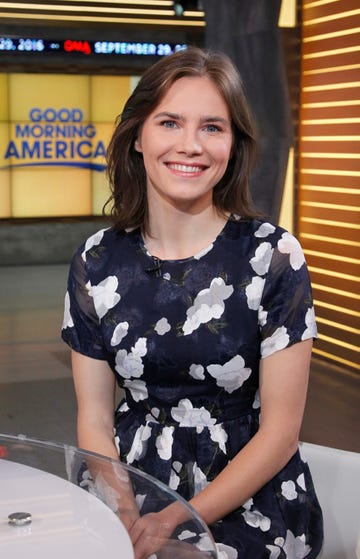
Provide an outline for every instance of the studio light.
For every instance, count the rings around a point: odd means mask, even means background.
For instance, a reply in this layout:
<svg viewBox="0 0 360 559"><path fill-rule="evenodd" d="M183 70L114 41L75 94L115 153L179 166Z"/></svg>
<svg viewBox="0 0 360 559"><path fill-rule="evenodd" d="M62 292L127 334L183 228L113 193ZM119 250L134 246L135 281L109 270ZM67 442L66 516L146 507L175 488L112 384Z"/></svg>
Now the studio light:
<svg viewBox="0 0 360 559"><path fill-rule="evenodd" d="M179 1L175 0L173 3L173 8L176 16L181 17L182 17L185 11L195 11L200 10L202 9L201 5L201 1L195 0L183 0Z"/></svg>

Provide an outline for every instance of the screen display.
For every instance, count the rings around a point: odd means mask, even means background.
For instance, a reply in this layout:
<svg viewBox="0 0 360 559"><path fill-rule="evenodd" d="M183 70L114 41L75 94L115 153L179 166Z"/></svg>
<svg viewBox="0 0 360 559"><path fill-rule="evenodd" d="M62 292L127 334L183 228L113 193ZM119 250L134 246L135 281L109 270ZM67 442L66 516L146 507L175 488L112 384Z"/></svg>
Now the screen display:
<svg viewBox="0 0 360 559"><path fill-rule="evenodd" d="M186 48L186 44L180 44L144 42L113 41L103 40L94 41L73 39L69 38L64 40L46 40L41 38L19 37L16 38L3 36L0 39L0 53L19 53L23 54L30 53L53 53L62 54L101 55L109 55L114 56L125 55L148 56L165 56Z"/></svg>

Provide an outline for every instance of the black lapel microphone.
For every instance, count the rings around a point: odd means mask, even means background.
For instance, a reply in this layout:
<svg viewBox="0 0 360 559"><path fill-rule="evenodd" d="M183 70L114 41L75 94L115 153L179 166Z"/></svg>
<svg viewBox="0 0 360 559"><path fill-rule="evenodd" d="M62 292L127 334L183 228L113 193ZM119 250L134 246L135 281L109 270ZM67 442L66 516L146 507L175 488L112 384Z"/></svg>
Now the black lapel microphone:
<svg viewBox="0 0 360 559"><path fill-rule="evenodd" d="M161 276L161 267L162 261L158 258L154 256L152 256L153 264L153 266L148 268L145 268L145 272L150 273L155 273L156 276Z"/></svg>

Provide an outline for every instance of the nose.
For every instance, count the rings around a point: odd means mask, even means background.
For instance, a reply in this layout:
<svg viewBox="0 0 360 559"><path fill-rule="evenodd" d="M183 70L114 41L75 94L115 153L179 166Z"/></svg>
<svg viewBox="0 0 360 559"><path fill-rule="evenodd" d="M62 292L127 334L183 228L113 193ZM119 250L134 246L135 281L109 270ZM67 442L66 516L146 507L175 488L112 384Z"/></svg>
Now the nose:
<svg viewBox="0 0 360 559"><path fill-rule="evenodd" d="M186 154L188 156L192 156L197 155L202 153L203 148L199 131L191 127L183 127L180 134L178 143L177 150L180 153Z"/></svg>

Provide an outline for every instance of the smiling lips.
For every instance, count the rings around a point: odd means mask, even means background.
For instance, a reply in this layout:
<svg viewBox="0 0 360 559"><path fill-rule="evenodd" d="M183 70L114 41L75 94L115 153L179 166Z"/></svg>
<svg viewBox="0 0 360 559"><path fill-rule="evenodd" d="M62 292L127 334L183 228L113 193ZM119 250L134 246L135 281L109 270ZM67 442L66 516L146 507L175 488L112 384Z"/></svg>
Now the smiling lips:
<svg viewBox="0 0 360 559"><path fill-rule="evenodd" d="M190 165L175 163L167 163L166 165L169 169L174 171L177 172L188 174L195 174L200 173L206 169L206 165Z"/></svg>

